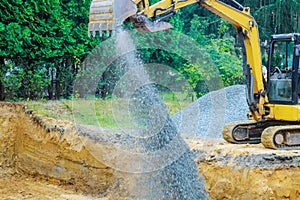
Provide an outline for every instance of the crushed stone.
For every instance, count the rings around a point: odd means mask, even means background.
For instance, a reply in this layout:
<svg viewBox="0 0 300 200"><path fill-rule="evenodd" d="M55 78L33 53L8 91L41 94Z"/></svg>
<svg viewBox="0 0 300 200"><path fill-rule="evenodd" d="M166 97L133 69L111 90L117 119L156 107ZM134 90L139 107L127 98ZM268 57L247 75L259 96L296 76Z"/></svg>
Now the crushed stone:
<svg viewBox="0 0 300 200"><path fill-rule="evenodd" d="M247 120L248 107L246 99L246 89L244 85L234 85L215 91L209 93L203 96L196 101L191 104L174 115L172 119L180 133L184 138L204 139L211 138L217 138L221 139L222 135L221 133L223 126L229 122Z"/></svg>

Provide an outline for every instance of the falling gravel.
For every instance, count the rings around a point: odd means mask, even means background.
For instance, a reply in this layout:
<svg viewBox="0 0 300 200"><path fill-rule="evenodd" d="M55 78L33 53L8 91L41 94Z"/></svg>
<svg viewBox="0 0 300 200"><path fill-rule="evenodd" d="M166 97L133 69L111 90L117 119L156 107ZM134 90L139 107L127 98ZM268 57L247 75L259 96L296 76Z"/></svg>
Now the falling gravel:
<svg viewBox="0 0 300 200"><path fill-rule="evenodd" d="M247 120L247 116L248 108L246 100L246 94L244 85L234 85L220 90L211 92L203 96L173 116L172 119L180 133L184 138L204 139L215 138L222 138L221 132L224 125L229 122Z"/></svg>
<svg viewBox="0 0 300 200"><path fill-rule="evenodd" d="M128 197L134 199L186 199L195 200L202 199L204 200L209 198L205 188L204 180L199 178L198 171L198 167L195 162L193 153L180 135L174 123L168 114L166 106L160 98L159 93L155 86L150 80L147 73L144 69L143 64L135 53L135 46L128 32L120 30L116 35L116 46L119 53L123 55L120 61L124 67L126 72L121 78L114 89L114 95L121 97L121 101L116 100L113 106L115 111L115 115L121 132L117 140L115 136L113 137L116 142L114 147L119 150L109 153L111 158L110 163L114 163L116 182L110 189L114 199L119 199L123 197ZM123 155L119 152L125 152Z"/></svg>

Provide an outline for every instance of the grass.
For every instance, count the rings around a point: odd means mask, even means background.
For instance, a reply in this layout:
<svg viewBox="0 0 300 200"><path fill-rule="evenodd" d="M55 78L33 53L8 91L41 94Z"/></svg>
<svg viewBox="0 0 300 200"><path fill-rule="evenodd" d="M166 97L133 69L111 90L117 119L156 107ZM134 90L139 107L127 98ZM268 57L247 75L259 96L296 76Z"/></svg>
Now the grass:
<svg viewBox="0 0 300 200"><path fill-rule="evenodd" d="M60 101L57 100L53 101L26 101L21 103L23 103L30 109L34 110L36 114L40 115L57 119L61 119L72 120L72 107L69 101Z"/></svg>
<svg viewBox="0 0 300 200"><path fill-rule="evenodd" d="M122 99L113 98L109 100L85 99L66 100L54 101L28 101L24 102L29 109L33 109L36 113L40 115L57 119L64 119L72 121L79 124L86 124L99 125L102 127L125 127L129 128L132 122L128 109L129 101ZM166 105L169 115L172 116L179 111L191 103L191 98L188 99L186 94L180 93L173 93L162 93L161 98Z"/></svg>
<svg viewBox="0 0 300 200"><path fill-rule="evenodd" d="M178 93L170 92L160 93L161 98L166 105L168 110L169 115L172 116L187 106L191 103L192 103L192 98L190 97L185 93Z"/></svg>

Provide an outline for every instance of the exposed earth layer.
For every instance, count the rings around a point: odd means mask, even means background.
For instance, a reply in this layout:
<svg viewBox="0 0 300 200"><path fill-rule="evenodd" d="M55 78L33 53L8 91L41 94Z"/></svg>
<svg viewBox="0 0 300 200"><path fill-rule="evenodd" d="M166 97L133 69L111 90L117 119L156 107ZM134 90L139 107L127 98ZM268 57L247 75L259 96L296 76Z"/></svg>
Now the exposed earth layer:
<svg viewBox="0 0 300 200"><path fill-rule="evenodd" d="M0 108L0 199L116 199L110 191L114 188L119 177L115 177L116 171L106 160L114 150L113 144L105 138L105 130L97 129L92 127L74 126L71 122L43 117L37 115L22 104L1 102ZM234 145L218 140L203 141L199 140L186 140L195 153L195 161L199 166L199 173L205 177L206 187L212 199L300 199L300 171L299 167L300 151L295 150L289 151L281 151L265 149L262 145ZM89 132L103 132L103 138L98 138L96 143L92 137L88 137ZM117 196L126 199L125 191L123 195Z"/></svg>

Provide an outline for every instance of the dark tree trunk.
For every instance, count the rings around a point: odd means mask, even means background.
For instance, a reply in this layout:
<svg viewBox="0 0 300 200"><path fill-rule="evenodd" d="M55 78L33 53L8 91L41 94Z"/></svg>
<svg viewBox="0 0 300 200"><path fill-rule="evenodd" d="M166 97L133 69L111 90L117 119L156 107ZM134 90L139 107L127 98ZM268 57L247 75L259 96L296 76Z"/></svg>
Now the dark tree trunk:
<svg viewBox="0 0 300 200"><path fill-rule="evenodd" d="M48 91L49 97L48 95L49 100L52 100L53 98L53 86L52 82L53 82L51 79L51 83L52 84L48 85Z"/></svg>
<svg viewBox="0 0 300 200"><path fill-rule="evenodd" d="M3 81L3 77L4 75L2 71L0 69L0 74L1 72L0 77L0 99L1 101L5 100L5 90ZM4 69L5 62L3 57L0 57L0 65L1 69Z"/></svg>
<svg viewBox="0 0 300 200"><path fill-rule="evenodd" d="M102 84L100 88L100 92L102 100L105 100L107 95L107 90L108 92L107 88L107 84L103 84L102 82ZM102 78L103 78L103 82L104 82L108 81L107 80L106 73L103 73Z"/></svg>
<svg viewBox="0 0 300 200"><path fill-rule="evenodd" d="M56 86L55 97L58 101L59 100L61 95L61 91L60 80L56 80Z"/></svg>
<svg viewBox="0 0 300 200"><path fill-rule="evenodd" d="M0 81L0 100L3 101L4 101L6 96L5 97L4 83L3 85L2 81Z"/></svg>
<svg viewBox="0 0 300 200"><path fill-rule="evenodd" d="M34 86L34 82L29 81L32 80L34 80L35 69L33 65L34 64L29 63L28 66L29 66L28 70L31 71L31 75L30 73L27 78L28 78L29 86L28 91L29 89L29 99L33 100L36 99L36 88Z"/></svg>
<svg viewBox="0 0 300 200"><path fill-rule="evenodd" d="M53 100L54 96L55 82L56 79L55 68L49 68L50 74L50 84L48 86L49 100Z"/></svg>
<svg viewBox="0 0 300 200"><path fill-rule="evenodd" d="M55 97L58 101L59 100L61 96L61 74L60 67L58 67L56 73L56 81L55 88L56 86Z"/></svg>

